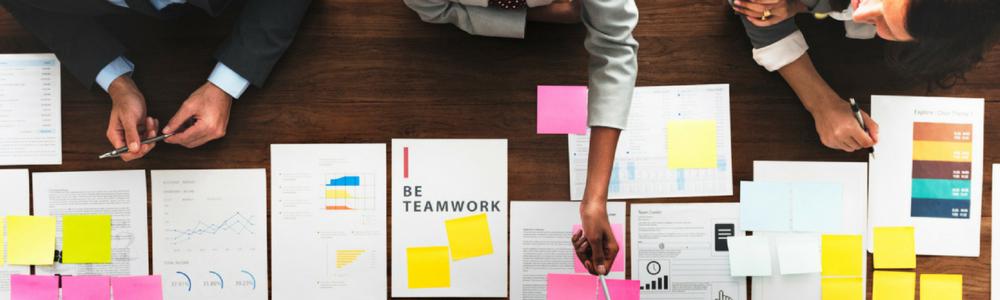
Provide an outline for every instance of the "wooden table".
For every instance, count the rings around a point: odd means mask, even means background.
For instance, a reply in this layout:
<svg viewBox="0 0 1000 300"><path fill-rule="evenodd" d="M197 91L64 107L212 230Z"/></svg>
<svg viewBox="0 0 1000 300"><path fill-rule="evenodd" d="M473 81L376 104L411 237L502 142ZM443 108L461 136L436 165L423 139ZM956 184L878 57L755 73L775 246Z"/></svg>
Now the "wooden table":
<svg viewBox="0 0 1000 300"><path fill-rule="evenodd" d="M210 168L269 168L269 143L387 143L393 138L509 138L509 199L569 199L566 136L535 135L535 86L539 84L586 84L587 54L581 44L586 31L581 26L529 24L525 40L472 37L451 26L426 24L398 0L316 0L296 39L263 88L252 88L234 104L227 137L194 150L162 144L140 162L100 161L93 158L111 148L104 137L111 101L99 88L87 89L65 71L62 77L64 165L30 167L32 171ZM866 161L866 155L829 150L820 144L812 119L782 79L754 64L742 25L721 0L638 0L641 17L635 35L641 44L639 86L721 83L730 83L734 182L751 179L753 160ZM870 94L939 95L986 98L985 166L981 254L979 258L917 257L918 273L963 273L965 299L988 299L989 289L990 233L990 163L999 161L1000 75L1000 50L994 50L980 67L952 89L927 91L925 84L907 84L883 65L883 40L860 41L844 39L841 24L800 15L799 21L810 45L812 57L823 75L842 96L854 96L867 107ZM198 14L167 22L134 15L108 16L101 21L132 50L127 56L137 64L136 80L147 97L149 114L166 122L188 94L204 82L214 63L211 54L227 34L239 10L231 9L217 20ZM48 52L47 48L18 25L6 12L0 9L0 53ZM727 197L645 200L641 203L710 202L734 202L737 196Z"/></svg>

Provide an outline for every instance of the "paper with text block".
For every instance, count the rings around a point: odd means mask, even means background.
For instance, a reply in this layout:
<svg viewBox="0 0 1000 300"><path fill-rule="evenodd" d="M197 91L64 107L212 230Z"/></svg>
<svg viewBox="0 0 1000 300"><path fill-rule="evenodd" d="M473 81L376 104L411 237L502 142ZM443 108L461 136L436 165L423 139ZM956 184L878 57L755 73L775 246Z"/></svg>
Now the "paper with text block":
<svg viewBox="0 0 1000 300"><path fill-rule="evenodd" d="M508 257L507 141L499 139L394 139L392 143L391 258L391 297L507 297ZM455 244L460 249L448 249L451 262L449 268L450 282L448 287L427 287L421 283L411 284L409 280L419 278L408 273L407 248L452 245L445 221L485 214L492 252L488 254L482 240L463 235L459 243ZM473 227L475 231L482 231L481 224Z"/></svg>
<svg viewBox="0 0 1000 300"><path fill-rule="evenodd" d="M628 199L733 195L731 146L729 85L722 84L704 85L641 87L635 89L628 119L628 128L622 132L616 150L608 191L608 199ZM715 122L715 167L692 169L671 169L669 159L668 124L673 121L690 121L709 120ZM570 178L570 195L572 200L581 200L586 184L590 137L589 131L587 135L570 135L568 139ZM706 166L699 152L697 162ZM705 133L696 136L703 139Z"/></svg>
<svg viewBox="0 0 1000 300"><path fill-rule="evenodd" d="M145 170L55 172L33 173L33 206L35 215L48 215L61 217L57 223L57 248L65 250L64 221L63 217L67 215L111 215L111 247L112 255L110 264L59 264L48 267L35 267L36 274L93 275L123 276L149 273L149 265L146 174Z"/></svg>
<svg viewBox="0 0 1000 300"><path fill-rule="evenodd" d="M106 276L65 276L61 278L62 290L62 300L111 300L111 294L110 277Z"/></svg>
<svg viewBox="0 0 1000 300"><path fill-rule="evenodd" d="M8 263L16 265L52 265L54 261L54 256L56 240L56 218L48 216L8 216L6 220L7 230L7 247Z"/></svg>
<svg viewBox="0 0 1000 300"><path fill-rule="evenodd" d="M27 169L4 169L0 171L0 190L4 191L4 196L0 198L0 207L3 207L3 212L0 212L0 233L3 233L6 225L5 218L8 215L19 216L29 215L29 197L30 193L29 182L29 174ZM2 235L0 238L0 300L10 300L10 275L17 274L30 274L30 266L22 265L13 265L9 264L6 242Z"/></svg>
<svg viewBox="0 0 1000 300"><path fill-rule="evenodd" d="M920 274L920 283L919 292L921 299L950 300L959 300L963 299L963 275L959 274Z"/></svg>
<svg viewBox="0 0 1000 300"><path fill-rule="evenodd" d="M111 215L64 215L62 221L63 254L62 263L68 264L81 263L111 263L112 242L111 239Z"/></svg>
<svg viewBox="0 0 1000 300"><path fill-rule="evenodd" d="M510 300L545 300L546 274L566 274L587 272L577 258L570 238L580 222L579 208L581 202L563 201L511 201L510 222ZM613 226L626 223L626 203L619 201L607 201L607 218ZM607 278L612 279L625 279L624 260L629 246L623 243L619 245L619 256L623 258L622 262L615 261ZM622 235L619 241L625 240Z"/></svg>
<svg viewBox="0 0 1000 300"><path fill-rule="evenodd" d="M160 275L153 275L151 276L138 276L112 277L110 281L115 300L163 300L163 281Z"/></svg>
<svg viewBox="0 0 1000 300"><path fill-rule="evenodd" d="M587 130L588 104L588 88L584 86L547 86L539 85L537 89L537 134L585 134Z"/></svg>
<svg viewBox="0 0 1000 300"><path fill-rule="evenodd" d="M916 259L914 245L914 227L876 227L874 230L874 246L873 250L874 262L874 268L879 269L911 269L916 268Z"/></svg>
<svg viewBox="0 0 1000 300"><path fill-rule="evenodd" d="M872 300L911 300L915 299L916 278L914 272L877 271L873 272L873 281ZM938 299L928 297L928 295L922 295L923 299Z"/></svg>
<svg viewBox="0 0 1000 300"><path fill-rule="evenodd" d="M0 161L0 165L57 165L62 163L61 106L61 85L60 62L53 53L43 54L0 54L0 117Z"/></svg>

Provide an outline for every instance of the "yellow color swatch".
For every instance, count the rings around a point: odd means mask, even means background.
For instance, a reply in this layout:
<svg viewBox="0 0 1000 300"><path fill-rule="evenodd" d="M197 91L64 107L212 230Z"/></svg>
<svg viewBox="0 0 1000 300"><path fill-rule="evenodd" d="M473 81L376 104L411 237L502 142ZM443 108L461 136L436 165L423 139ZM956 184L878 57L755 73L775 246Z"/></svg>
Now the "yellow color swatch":
<svg viewBox="0 0 1000 300"><path fill-rule="evenodd" d="M345 190L330 189L325 191L325 198L328 199L348 199L350 198L350 194Z"/></svg>
<svg viewBox="0 0 1000 300"><path fill-rule="evenodd" d="M965 162L972 162L972 142L952 142L930 141L913 141L913 160L930 161Z"/></svg>
<svg viewBox="0 0 1000 300"><path fill-rule="evenodd" d="M874 268L879 269L912 269L916 267L914 232L914 227L874 227Z"/></svg>
<svg viewBox="0 0 1000 300"><path fill-rule="evenodd" d="M55 217L45 216L7 216L7 226L8 260L10 264L17 265L52 265L54 260L56 225L56 221Z"/></svg>
<svg viewBox="0 0 1000 300"><path fill-rule="evenodd" d="M717 126L715 120L679 120L667 122L667 139L668 169L712 169L717 168Z"/></svg>
<svg viewBox="0 0 1000 300"><path fill-rule="evenodd" d="M69 264L86 263L111 263L111 215L65 215L62 220L63 258L63 263Z"/></svg>
<svg viewBox="0 0 1000 300"><path fill-rule="evenodd" d="M959 300L963 299L963 278L961 274L920 274L920 294L921 299L941 300Z"/></svg>
<svg viewBox="0 0 1000 300"><path fill-rule="evenodd" d="M822 235L822 276L862 276L862 264L863 262L862 235Z"/></svg>
<svg viewBox="0 0 1000 300"><path fill-rule="evenodd" d="M493 254L493 247L486 214L482 213L475 215L453 219L445 221L445 225L452 257L456 261L464 259Z"/></svg>
<svg viewBox="0 0 1000 300"><path fill-rule="evenodd" d="M407 248L407 260L408 288L446 288L450 287L450 264L448 251L448 247L440 246L436 247L415 247Z"/></svg>
<svg viewBox="0 0 1000 300"><path fill-rule="evenodd" d="M822 300L864 300L863 280L859 277L852 277L850 278L822 278L821 282Z"/></svg>
<svg viewBox="0 0 1000 300"><path fill-rule="evenodd" d="M916 278L914 272L875 271L874 270L873 280L872 300L914 300L915 296L915 284ZM922 295L922 299L936 299L934 298L928 298Z"/></svg>

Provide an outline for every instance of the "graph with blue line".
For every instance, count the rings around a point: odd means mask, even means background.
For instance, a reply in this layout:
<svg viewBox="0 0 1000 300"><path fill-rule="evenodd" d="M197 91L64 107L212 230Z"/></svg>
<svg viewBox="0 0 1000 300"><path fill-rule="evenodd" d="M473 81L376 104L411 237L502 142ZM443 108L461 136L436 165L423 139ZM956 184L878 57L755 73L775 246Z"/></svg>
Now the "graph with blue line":
<svg viewBox="0 0 1000 300"><path fill-rule="evenodd" d="M216 236L221 234L236 235L246 235L251 236L255 234L253 216L245 216L239 212L235 213L224 219L215 222L199 220L192 226L180 229L168 229L165 231L172 236L167 239L175 244L179 244L201 237L205 237Z"/></svg>

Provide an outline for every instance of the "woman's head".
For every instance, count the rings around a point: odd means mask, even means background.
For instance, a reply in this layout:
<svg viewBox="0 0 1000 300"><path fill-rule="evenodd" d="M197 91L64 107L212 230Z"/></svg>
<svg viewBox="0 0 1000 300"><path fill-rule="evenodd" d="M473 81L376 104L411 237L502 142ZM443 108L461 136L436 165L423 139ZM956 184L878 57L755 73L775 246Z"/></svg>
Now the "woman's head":
<svg viewBox="0 0 1000 300"><path fill-rule="evenodd" d="M888 58L891 65L905 75L921 80L933 81L943 85L954 82L983 58L983 54L991 48L1000 31L1000 0L852 0L851 5L855 7L854 21L875 24L878 35L887 40L904 42L891 48Z"/></svg>

